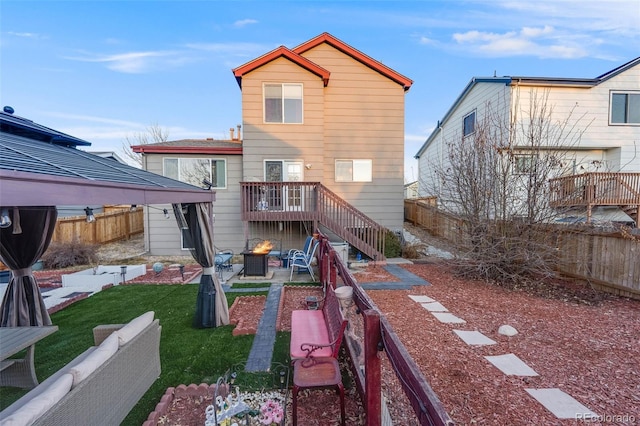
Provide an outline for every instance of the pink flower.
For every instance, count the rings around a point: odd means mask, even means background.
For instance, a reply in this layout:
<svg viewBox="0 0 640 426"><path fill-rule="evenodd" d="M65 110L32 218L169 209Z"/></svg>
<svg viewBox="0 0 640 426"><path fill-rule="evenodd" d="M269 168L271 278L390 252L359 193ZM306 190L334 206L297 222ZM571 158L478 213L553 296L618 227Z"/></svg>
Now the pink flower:
<svg viewBox="0 0 640 426"><path fill-rule="evenodd" d="M261 410L260 423L265 425L278 424L282 421L283 415L283 409L281 405L277 402L270 399L260 406L260 412Z"/></svg>

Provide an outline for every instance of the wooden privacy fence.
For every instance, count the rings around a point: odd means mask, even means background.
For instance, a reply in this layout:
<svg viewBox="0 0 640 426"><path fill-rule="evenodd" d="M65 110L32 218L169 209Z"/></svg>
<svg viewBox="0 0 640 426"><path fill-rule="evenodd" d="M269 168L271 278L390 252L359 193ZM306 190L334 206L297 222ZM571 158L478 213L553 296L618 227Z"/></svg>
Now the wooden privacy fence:
<svg viewBox="0 0 640 426"><path fill-rule="evenodd" d="M590 281L596 288L623 296L640 299L640 239L625 238L621 233L603 233L578 231L569 229L565 230L559 228L558 251L560 258L558 270L565 275Z"/></svg>
<svg viewBox="0 0 640 426"><path fill-rule="evenodd" d="M91 244L101 244L130 238L130 237L144 232L143 208L139 207L134 211L130 211L128 207L125 209L119 208L105 207L105 213L94 214L96 219L93 223L86 223L86 215L58 218L53 236L51 241L58 243L73 242L73 241Z"/></svg>
<svg viewBox="0 0 640 426"><path fill-rule="evenodd" d="M558 272L568 276L589 281L595 288L628 297L640 299L640 239L627 236L620 232L604 233L593 229L583 228L576 229L565 225L552 225L552 231L543 231L557 233L556 248L560 259L557 266ZM464 222L452 215L439 211L437 207L417 200L404 200L405 220L424 228L434 235L458 243L463 242L467 239L464 232Z"/></svg>
<svg viewBox="0 0 640 426"><path fill-rule="evenodd" d="M335 289L338 283L352 288L354 306L346 314L349 324L344 340L344 346L349 354L357 388L361 395L365 406L366 426L379 426L384 424L381 391L381 357L386 357L414 411L417 422L421 425L442 426L454 424L444 407L386 318L357 282L342 259L335 251L326 237L318 232L320 243L317 256L320 282Z"/></svg>
<svg viewBox="0 0 640 426"><path fill-rule="evenodd" d="M429 232L436 236L459 243L465 241L466 237L464 229L464 221L456 216L440 211L432 199L425 201L418 199L413 200L405 200L404 205L404 212L405 220L411 222L412 224L426 228Z"/></svg>

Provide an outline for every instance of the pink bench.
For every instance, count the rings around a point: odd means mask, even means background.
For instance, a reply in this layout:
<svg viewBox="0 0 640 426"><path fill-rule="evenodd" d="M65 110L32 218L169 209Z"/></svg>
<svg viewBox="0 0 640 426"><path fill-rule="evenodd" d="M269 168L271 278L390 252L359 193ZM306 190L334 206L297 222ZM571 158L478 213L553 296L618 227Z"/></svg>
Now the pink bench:
<svg viewBox="0 0 640 426"><path fill-rule="evenodd" d="M321 310L296 310L292 312L291 323L291 331L290 354L292 361L297 359L315 357L328 357L337 358L347 321L344 317L334 290L328 286L322 308Z"/></svg>

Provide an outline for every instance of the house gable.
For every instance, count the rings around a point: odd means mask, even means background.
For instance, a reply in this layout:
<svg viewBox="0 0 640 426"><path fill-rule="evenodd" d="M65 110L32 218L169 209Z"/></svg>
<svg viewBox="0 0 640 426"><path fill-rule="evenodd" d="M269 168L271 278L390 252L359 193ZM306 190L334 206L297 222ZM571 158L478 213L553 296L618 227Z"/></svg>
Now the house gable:
<svg viewBox="0 0 640 426"><path fill-rule="evenodd" d="M232 70L240 87L242 88L242 80L243 76L279 58L284 58L290 61L323 79L324 86L327 86L329 82L330 72L325 69L287 48L281 45L280 47L270 52Z"/></svg>
<svg viewBox="0 0 640 426"><path fill-rule="evenodd" d="M295 53L302 55L306 52L324 43L326 43L336 49L346 54L365 65L397 83L403 86L405 91L409 90L413 82L412 80L395 71L378 61L341 41L330 34L325 32L314 38L300 45L293 49Z"/></svg>

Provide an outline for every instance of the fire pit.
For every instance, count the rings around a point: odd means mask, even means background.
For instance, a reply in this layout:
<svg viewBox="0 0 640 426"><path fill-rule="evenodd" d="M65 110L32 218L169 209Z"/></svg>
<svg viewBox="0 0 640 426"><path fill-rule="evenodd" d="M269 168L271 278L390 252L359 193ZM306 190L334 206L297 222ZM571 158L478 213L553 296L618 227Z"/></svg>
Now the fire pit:
<svg viewBox="0 0 640 426"><path fill-rule="evenodd" d="M266 276L268 271L268 254L273 246L269 241L262 241L255 246L252 250L247 250L243 252L244 260L244 276Z"/></svg>
<svg viewBox="0 0 640 426"><path fill-rule="evenodd" d="M244 260L244 276L266 276L268 269L268 261L266 253L255 253L250 251L248 252L243 252Z"/></svg>

